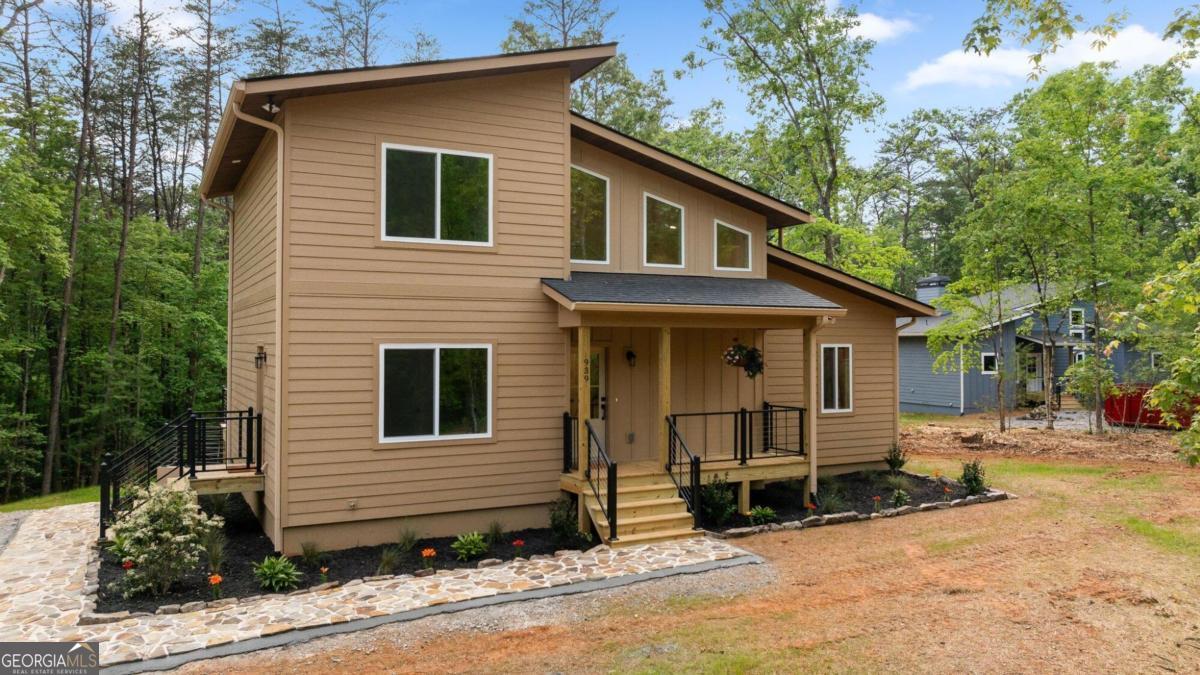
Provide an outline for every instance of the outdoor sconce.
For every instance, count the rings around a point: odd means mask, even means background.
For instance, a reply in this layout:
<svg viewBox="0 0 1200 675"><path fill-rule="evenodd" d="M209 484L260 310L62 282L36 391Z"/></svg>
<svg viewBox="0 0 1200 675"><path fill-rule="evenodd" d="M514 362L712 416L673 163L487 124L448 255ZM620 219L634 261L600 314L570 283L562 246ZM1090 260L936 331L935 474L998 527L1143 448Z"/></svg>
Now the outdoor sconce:
<svg viewBox="0 0 1200 675"><path fill-rule="evenodd" d="M261 349L256 353L254 361L256 369L261 369L265 364L267 360L267 355L265 350Z"/></svg>
<svg viewBox="0 0 1200 675"><path fill-rule="evenodd" d="M635 352L631 348L627 348L625 352L625 357L628 363L631 368L636 365L636 360L637 356Z"/></svg>

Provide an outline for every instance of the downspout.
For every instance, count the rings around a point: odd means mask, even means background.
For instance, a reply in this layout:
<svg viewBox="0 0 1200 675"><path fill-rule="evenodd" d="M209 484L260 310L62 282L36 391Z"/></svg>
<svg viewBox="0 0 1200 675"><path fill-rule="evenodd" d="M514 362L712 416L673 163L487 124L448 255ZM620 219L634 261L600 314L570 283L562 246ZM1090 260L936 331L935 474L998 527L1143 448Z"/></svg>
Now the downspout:
<svg viewBox="0 0 1200 675"><path fill-rule="evenodd" d="M283 324L282 317L285 300L283 294L283 277L284 269L283 244L284 214L283 198L285 179L285 153L284 130L280 125L251 115L242 110L245 94L244 84L239 82L235 87L232 111L237 119L266 129L276 135L275 244L276 271L275 276L275 315L274 319L276 371L273 385L276 465L276 475L280 483L275 491L274 528L277 534L273 539L278 549L283 550L282 534L284 515L281 511L283 484L283 448L287 437L282 395L282 381L285 373L282 350L283 340ZM264 461L264 471L269 469Z"/></svg>
<svg viewBox="0 0 1200 675"><path fill-rule="evenodd" d="M233 293L232 274L234 262L235 210L231 207L221 202L211 201L206 195L200 195L204 204L224 211L228 214L228 258L227 281L227 307L226 318L227 350L226 383L223 403L224 409L229 410L230 384L232 380L232 371L233 367L232 358L233 353L232 334L232 299Z"/></svg>
<svg viewBox="0 0 1200 675"><path fill-rule="evenodd" d="M896 326L896 331L894 385L895 393L894 429L893 434L894 443L899 444L900 436L899 408L900 406L900 361L899 338L902 331L916 323L918 317L909 317L907 321Z"/></svg>

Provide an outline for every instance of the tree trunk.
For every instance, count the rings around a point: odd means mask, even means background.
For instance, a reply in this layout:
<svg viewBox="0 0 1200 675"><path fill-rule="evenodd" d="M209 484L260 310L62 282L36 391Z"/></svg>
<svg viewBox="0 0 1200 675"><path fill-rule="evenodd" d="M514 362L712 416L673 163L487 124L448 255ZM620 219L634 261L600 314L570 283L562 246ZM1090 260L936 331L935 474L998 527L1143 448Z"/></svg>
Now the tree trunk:
<svg viewBox="0 0 1200 675"><path fill-rule="evenodd" d="M74 183L68 242L68 271L64 282L56 345L51 376L51 392L46 451L44 455L41 494L48 495L51 491L61 443L61 421L62 397L75 272L75 263L82 210L90 136L94 38L94 0L81 0L79 8L81 14L80 91L81 116L76 158L73 175Z"/></svg>

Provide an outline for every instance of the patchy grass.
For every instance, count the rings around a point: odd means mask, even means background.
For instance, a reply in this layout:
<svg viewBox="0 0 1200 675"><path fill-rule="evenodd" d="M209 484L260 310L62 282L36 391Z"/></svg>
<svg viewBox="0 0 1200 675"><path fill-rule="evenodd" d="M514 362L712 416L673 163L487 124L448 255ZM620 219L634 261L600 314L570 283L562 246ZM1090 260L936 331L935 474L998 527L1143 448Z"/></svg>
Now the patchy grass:
<svg viewBox="0 0 1200 675"><path fill-rule="evenodd" d="M900 412L900 425L905 428L931 423L950 424L955 424L961 422L962 417L955 415L948 415L929 413L912 413Z"/></svg>
<svg viewBox="0 0 1200 675"><path fill-rule="evenodd" d="M0 512L9 512L23 510L38 510L73 504L99 501L99 486L89 486L68 491L56 493L45 496L34 497L5 504L0 504Z"/></svg>
<svg viewBox="0 0 1200 675"><path fill-rule="evenodd" d="M943 539L925 544L926 552L933 555L940 555L957 551L985 541L989 538L982 534L974 534L965 536Z"/></svg>
<svg viewBox="0 0 1200 675"><path fill-rule="evenodd" d="M1189 521L1178 522L1168 526L1159 525L1144 519L1131 516L1127 516L1119 522L1128 531L1138 535L1160 550L1195 557L1200 557L1200 533L1193 528L1189 531L1182 530L1179 526Z"/></svg>

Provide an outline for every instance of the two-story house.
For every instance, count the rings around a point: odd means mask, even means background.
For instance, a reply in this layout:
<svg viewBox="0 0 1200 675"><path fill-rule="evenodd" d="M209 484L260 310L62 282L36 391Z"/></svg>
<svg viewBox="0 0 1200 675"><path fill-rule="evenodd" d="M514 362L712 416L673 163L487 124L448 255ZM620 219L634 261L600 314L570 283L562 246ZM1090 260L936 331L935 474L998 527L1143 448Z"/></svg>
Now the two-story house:
<svg viewBox="0 0 1200 675"><path fill-rule="evenodd" d="M459 533L499 520L511 529L546 525L547 505L565 492L578 494L580 522L616 545L695 535L696 485L719 473L741 487L744 510L753 483L877 467L898 433L897 317L932 316L933 308L767 244L773 230L810 220L809 213L570 111L570 83L616 54L610 45L241 80L233 86L201 184L204 198L231 197L228 407L262 411L261 486L247 495L276 547L291 554L309 540L327 549L389 542L404 524L429 537ZM756 349L766 365L761 375L746 376Z"/></svg>
<svg viewBox="0 0 1200 675"><path fill-rule="evenodd" d="M996 376L1004 371L1006 406L1044 403L1047 370L1057 391L1050 392L1055 405L1078 406L1069 396L1062 393L1064 375L1070 365L1093 355L1095 343L1096 309L1093 302L1074 298L1063 310L1049 313L1049 332L1036 315L1041 300L1035 284L1016 285L1002 291L998 300L990 296L978 296L972 300L980 308L1003 307L1004 320L981 331L979 343L969 363L960 353L950 369L935 369L936 356L928 349L928 333L953 315L940 311L936 316L919 318L900 329L900 405L903 412L951 414L971 414L997 408ZM1118 382L1151 380L1158 365L1154 354L1142 353L1123 341L1107 354ZM917 281L917 299L927 304L938 301L951 279L935 273Z"/></svg>

